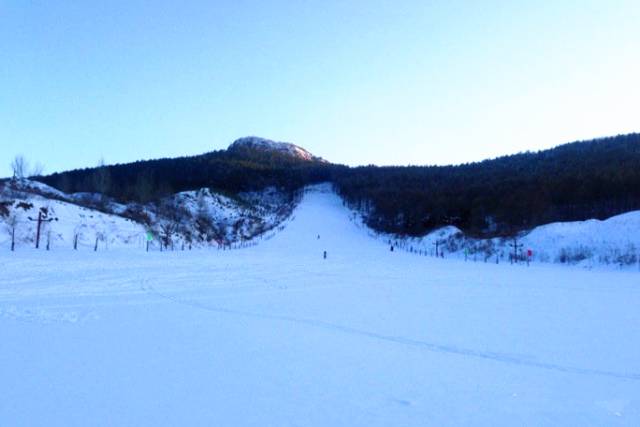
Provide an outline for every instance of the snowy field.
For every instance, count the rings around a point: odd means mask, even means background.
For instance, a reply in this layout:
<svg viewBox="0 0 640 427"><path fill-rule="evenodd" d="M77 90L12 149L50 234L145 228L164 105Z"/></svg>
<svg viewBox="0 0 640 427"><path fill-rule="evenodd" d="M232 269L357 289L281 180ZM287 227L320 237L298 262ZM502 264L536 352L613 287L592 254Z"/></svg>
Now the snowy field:
<svg viewBox="0 0 640 427"><path fill-rule="evenodd" d="M390 249L353 224L337 196L321 188L308 192L285 229L270 240L246 249L229 251L144 252L135 248L99 252L65 250L0 252L0 426L179 426L516 426L640 426L640 272L599 269L591 270L551 265L509 266L424 257Z"/></svg>

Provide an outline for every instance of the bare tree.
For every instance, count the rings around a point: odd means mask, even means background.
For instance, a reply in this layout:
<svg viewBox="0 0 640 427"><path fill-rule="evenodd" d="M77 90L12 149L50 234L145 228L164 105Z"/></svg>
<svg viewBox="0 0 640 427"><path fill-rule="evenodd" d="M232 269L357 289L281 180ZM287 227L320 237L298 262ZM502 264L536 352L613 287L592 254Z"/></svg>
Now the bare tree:
<svg viewBox="0 0 640 427"><path fill-rule="evenodd" d="M39 162L38 161L28 173L29 178L30 177L34 177L41 176L44 172L45 168L43 164Z"/></svg>
<svg viewBox="0 0 640 427"><path fill-rule="evenodd" d="M182 219L189 213L180 207L177 200L168 197L160 202L158 211L159 215L166 220L161 225L162 234L161 236L165 246L173 245L173 235L177 233Z"/></svg>
<svg viewBox="0 0 640 427"><path fill-rule="evenodd" d="M22 155L17 155L11 163L11 166L13 174L13 180L20 179L35 176L39 176L43 174L45 168L43 164L38 162L31 168L29 167L29 163L26 158Z"/></svg>
<svg viewBox="0 0 640 427"><path fill-rule="evenodd" d="M172 245L172 238L177 229L177 223L170 221L164 223L160 226L162 243L167 250L169 246Z"/></svg>
<svg viewBox="0 0 640 427"><path fill-rule="evenodd" d="M28 174L28 163L23 155L17 155L11 163L11 166L13 174L13 179L20 179L25 178Z"/></svg>
<svg viewBox="0 0 640 427"><path fill-rule="evenodd" d="M208 190L202 189L197 192L196 206L197 205L196 215L196 219L201 219L205 220L210 219L209 204L207 199L207 195L209 194Z"/></svg>
<svg viewBox="0 0 640 427"><path fill-rule="evenodd" d="M517 236L513 236L513 241L508 245L513 249L513 253L510 256L511 263L518 263L519 253L524 245L522 243L518 243L518 239Z"/></svg>

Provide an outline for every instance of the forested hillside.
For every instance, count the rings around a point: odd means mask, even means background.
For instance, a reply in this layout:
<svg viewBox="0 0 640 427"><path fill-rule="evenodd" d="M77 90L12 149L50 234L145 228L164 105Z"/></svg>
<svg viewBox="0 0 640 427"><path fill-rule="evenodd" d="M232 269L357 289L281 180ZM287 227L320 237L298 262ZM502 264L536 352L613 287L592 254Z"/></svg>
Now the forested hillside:
<svg viewBox="0 0 640 427"><path fill-rule="evenodd" d="M37 179L66 192L99 192L124 202L131 201L145 202L178 192L209 188L228 193L261 190L270 186L292 191L313 183L332 182L339 193L348 204L364 213L369 226L377 230L406 235L418 236L443 225L455 225L470 235L481 236L506 235L545 223L596 218L602 219L631 210L640 209L640 134L624 135L562 145L550 150L517 154L480 162L455 166L365 167L352 168L325 162L318 158L302 159L275 150L255 149L245 145L233 145L227 150L216 151L199 156L145 161L59 173Z"/></svg>
<svg viewBox="0 0 640 427"><path fill-rule="evenodd" d="M281 152L260 150L249 150L234 146L232 149L216 151L197 156L143 161L75 170L37 178L37 180L68 193L85 192L105 194L122 202L147 202L179 192L210 188L223 193L234 193L252 191L258 191L271 186L293 191L309 184L330 180L330 164L318 161L301 160Z"/></svg>
<svg viewBox="0 0 640 427"><path fill-rule="evenodd" d="M340 195L351 205L365 212L368 225L377 230L408 235L421 235L430 230L448 224L455 225L471 235L502 235L556 221L568 221L592 218L602 219L631 210L640 209L640 134L630 134L562 145L550 150L512 155L470 164L440 167L359 167L337 171L333 178Z"/></svg>

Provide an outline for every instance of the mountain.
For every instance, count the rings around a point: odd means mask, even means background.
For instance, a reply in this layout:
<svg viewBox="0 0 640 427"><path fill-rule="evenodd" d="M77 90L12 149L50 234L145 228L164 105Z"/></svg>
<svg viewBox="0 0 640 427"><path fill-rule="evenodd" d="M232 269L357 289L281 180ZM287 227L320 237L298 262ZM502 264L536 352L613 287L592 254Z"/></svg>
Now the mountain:
<svg viewBox="0 0 640 427"><path fill-rule="evenodd" d="M248 151L252 151L265 154L274 153L282 154L297 160L316 162L327 162L321 158L315 156L305 149L295 144L284 142L278 142L267 139L254 136L239 138L230 145L227 151L236 154L245 153Z"/></svg>
<svg viewBox="0 0 640 427"><path fill-rule="evenodd" d="M249 137L236 140L228 149L209 152L194 156L146 160L129 163L73 170L34 178L39 181L66 193L99 193L113 198L122 203L154 201L178 192L197 191L206 187L225 194L237 194L243 192L260 191L272 187L292 193L307 185L330 180L330 170L333 166L329 163L301 148L292 144L274 142L263 138Z"/></svg>
<svg viewBox="0 0 640 427"><path fill-rule="evenodd" d="M422 236L440 227L451 225L473 237L509 236L545 224L568 221L601 220L640 208L640 133L563 144L548 150L520 153L474 163L446 166L349 167L327 162L296 145L257 137L239 138L226 149L188 157L151 160L64 172L35 179L66 193L98 193L121 203L142 203L157 202L177 193L207 189L232 197L248 192L259 192L272 187L292 197L304 187L323 182L332 183L346 204L360 212L366 219L367 226L377 231L399 235Z"/></svg>
<svg viewBox="0 0 640 427"><path fill-rule="evenodd" d="M545 224L561 221L581 221L589 219L604 219L640 208L640 134L635 133L566 144L548 150L520 153L475 163L447 166L380 167L372 166L343 169L333 175L333 181L343 199L364 215L368 226L379 231L402 235L421 236L442 226L452 225L475 237L507 236Z"/></svg>

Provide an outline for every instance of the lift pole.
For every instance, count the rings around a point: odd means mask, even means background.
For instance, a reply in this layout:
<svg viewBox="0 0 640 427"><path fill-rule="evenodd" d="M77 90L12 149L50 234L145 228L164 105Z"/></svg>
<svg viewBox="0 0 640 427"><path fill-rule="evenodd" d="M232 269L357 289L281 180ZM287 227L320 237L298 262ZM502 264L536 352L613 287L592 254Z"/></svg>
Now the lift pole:
<svg viewBox="0 0 640 427"><path fill-rule="evenodd" d="M39 242L40 240L42 223L52 222L53 221L58 219L56 218L47 218L48 212L42 210L44 209L42 208L41 207L38 213L38 218L36 219L29 217L27 218L32 221L37 221L36 244L36 249L40 248L39 247Z"/></svg>

